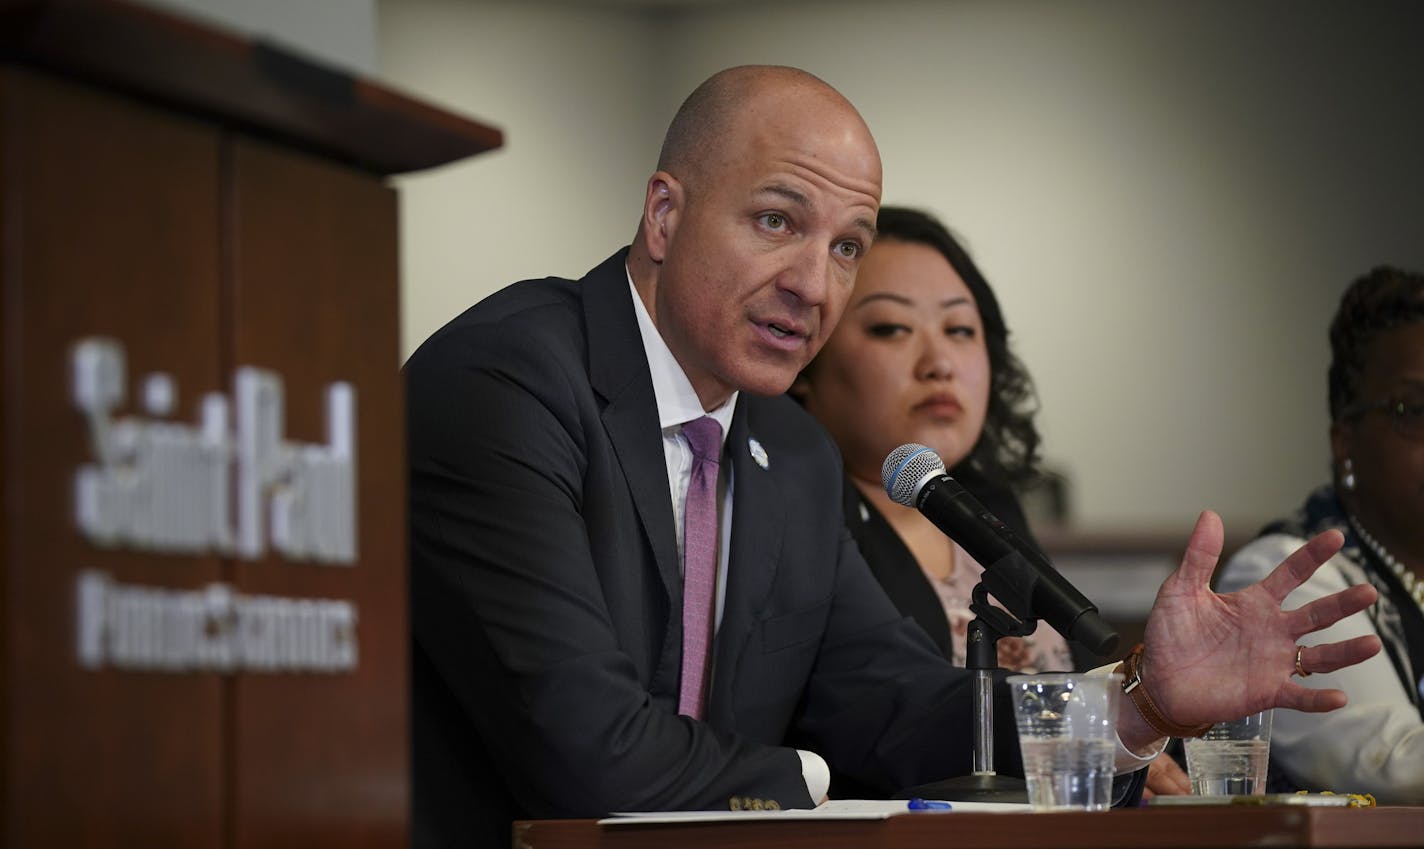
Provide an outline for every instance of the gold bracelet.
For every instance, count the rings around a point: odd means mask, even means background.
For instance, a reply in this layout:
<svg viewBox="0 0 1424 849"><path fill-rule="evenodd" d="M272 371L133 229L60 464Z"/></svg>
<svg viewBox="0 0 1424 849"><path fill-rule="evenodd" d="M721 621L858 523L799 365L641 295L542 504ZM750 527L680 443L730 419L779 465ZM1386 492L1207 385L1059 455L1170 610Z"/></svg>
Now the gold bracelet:
<svg viewBox="0 0 1424 849"><path fill-rule="evenodd" d="M1122 692L1128 696L1145 722L1161 735L1171 737L1200 737L1212 728L1212 723L1196 726L1184 726L1175 724L1168 720L1154 703L1142 682L1142 664L1144 645L1139 643L1114 671L1124 674Z"/></svg>

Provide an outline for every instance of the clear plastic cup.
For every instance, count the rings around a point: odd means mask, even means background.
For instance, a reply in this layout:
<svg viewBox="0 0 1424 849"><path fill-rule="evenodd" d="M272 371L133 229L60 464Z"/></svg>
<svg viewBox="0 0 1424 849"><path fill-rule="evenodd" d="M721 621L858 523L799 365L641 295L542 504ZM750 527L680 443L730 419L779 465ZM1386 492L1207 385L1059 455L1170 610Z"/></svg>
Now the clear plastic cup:
<svg viewBox="0 0 1424 849"><path fill-rule="evenodd" d="M1116 722L1122 676L1116 673L1095 675L1056 673L1010 676L1007 680L1011 689L1030 802L1036 810L1107 810L1111 804Z"/></svg>
<svg viewBox="0 0 1424 849"><path fill-rule="evenodd" d="M1273 711L1266 710L1232 722L1217 723L1203 737L1184 739L1188 773L1194 795L1264 795Z"/></svg>

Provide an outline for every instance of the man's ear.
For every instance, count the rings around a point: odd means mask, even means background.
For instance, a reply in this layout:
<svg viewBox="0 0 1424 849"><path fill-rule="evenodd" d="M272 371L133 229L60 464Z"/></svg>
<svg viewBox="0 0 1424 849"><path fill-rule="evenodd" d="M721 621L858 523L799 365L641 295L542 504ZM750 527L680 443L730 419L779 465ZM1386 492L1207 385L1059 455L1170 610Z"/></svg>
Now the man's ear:
<svg viewBox="0 0 1424 849"><path fill-rule="evenodd" d="M665 171L657 171L649 178L642 215L642 228L649 258L660 264L667 255L668 247L675 233L685 201L685 193L680 182Z"/></svg>

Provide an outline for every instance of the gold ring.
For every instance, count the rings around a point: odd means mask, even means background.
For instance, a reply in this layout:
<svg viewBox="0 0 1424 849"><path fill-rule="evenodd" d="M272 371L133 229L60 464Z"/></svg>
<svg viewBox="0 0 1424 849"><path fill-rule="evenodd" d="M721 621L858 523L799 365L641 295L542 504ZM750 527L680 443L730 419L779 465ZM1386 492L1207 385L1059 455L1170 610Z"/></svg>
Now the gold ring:
<svg viewBox="0 0 1424 849"><path fill-rule="evenodd" d="M1294 663L1295 674L1302 678L1308 678L1312 673L1308 672L1303 668L1302 661L1303 646L1298 645Z"/></svg>

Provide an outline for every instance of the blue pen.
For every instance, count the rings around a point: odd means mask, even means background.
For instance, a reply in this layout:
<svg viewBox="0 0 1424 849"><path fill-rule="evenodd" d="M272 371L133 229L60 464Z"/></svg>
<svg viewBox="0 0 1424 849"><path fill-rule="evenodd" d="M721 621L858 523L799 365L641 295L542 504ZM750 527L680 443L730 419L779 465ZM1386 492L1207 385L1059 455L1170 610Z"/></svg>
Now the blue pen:
<svg viewBox="0 0 1424 849"><path fill-rule="evenodd" d="M921 810L951 810L952 806L949 802L929 800L918 798L912 798L908 803L907 808L912 811Z"/></svg>

